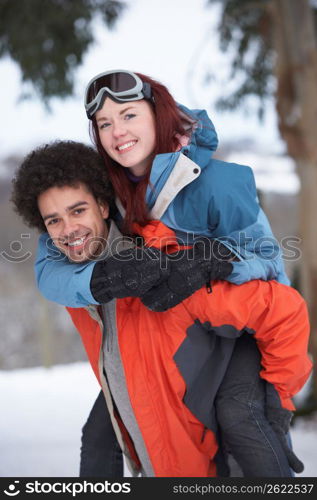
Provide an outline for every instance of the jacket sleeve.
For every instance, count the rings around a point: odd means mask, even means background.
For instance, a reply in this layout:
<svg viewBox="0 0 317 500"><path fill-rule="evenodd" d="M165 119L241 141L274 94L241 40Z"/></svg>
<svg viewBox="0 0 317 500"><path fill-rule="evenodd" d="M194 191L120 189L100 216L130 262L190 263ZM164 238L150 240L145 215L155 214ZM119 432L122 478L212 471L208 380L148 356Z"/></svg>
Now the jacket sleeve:
<svg viewBox="0 0 317 500"><path fill-rule="evenodd" d="M272 232L268 219L259 205L253 171L247 166L230 164L222 167L221 175L218 175L222 185L214 185L214 196L209 205L209 219L212 226L216 228L213 234L237 255L238 261L233 263L233 271L227 280L235 284L240 284L255 279L270 280L274 279L289 286L290 282L285 272L279 244Z"/></svg>
<svg viewBox="0 0 317 500"><path fill-rule="evenodd" d="M38 287L43 296L47 299L69 307L82 307L91 304L97 304L90 291L90 282L95 263L94 262L76 263L72 263L52 244L52 240L46 232L40 236L39 240L35 265L35 275Z"/></svg>

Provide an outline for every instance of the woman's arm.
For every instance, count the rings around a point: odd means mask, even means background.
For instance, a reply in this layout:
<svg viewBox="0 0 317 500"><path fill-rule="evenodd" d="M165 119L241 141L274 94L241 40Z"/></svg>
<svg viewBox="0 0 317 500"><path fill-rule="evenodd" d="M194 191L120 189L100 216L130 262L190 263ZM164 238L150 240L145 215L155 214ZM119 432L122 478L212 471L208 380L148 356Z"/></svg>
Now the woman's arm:
<svg viewBox="0 0 317 500"><path fill-rule="evenodd" d="M150 289L155 290L154 300L163 310L171 308L189 296L211 280L224 278L231 272L232 268L228 262L220 262L212 257L206 259L204 253L190 249L185 249L173 254L169 255L153 247L131 247L97 262L71 263L52 243L50 237L44 233L40 238L35 268L37 282L40 290L47 299L69 307L81 307L90 304L106 303L115 298L134 297L143 297Z"/></svg>
<svg viewBox="0 0 317 500"><path fill-rule="evenodd" d="M44 297L50 300L69 307L82 307L91 304L107 303L114 298L133 297L139 297L152 287L169 276L170 268L165 254L154 248L145 249L132 247L99 261L86 261L82 263L73 263L53 245L51 238L47 233L40 235L35 268L36 279L39 288Z"/></svg>
<svg viewBox="0 0 317 500"><path fill-rule="evenodd" d="M232 241L237 241L237 245L232 246L239 256L240 260L233 263L233 272L227 279L234 284L241 284L252 279L275 280L286 285L290 285L290 280L286 274L282 257L282 251L278 242L273 234L268 220L262 209L259 208L258 216L255 223L247 227L238 235L232 233L228 243ZM225 243L222 237L221 242Z"/></svg>
<svg viewBox="0 0 317 500"><path fill-rule="evenodd" d="M236 254L240 261L233 262L233 273L226 279L235 284L240 284L255 279L269 280L274 279L284 284L291 284L285 272L281 249L278 242L272 232L268 219L259 204L253 172L250 168L242 165L229 164L221 167L222 173L217 178L221 178L221 186L214 185L213 189L214 195L209 204L209 218L213 225L216 217L216 229L214 235L232 251Z"/></svg>

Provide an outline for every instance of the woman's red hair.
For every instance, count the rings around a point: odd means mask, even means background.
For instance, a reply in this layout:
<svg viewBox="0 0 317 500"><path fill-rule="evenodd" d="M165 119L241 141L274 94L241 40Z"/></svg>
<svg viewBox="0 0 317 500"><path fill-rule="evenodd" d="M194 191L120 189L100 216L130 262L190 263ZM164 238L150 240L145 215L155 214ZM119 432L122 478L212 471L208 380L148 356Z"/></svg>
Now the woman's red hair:
<svg viewBox="0 0 317 500"><path fill-rule="evenodd" d="M133 222L137 222L142 225L145 225L149 219L147 205L146 207L145 195L149 180L152 165L148 166L145 179L137 183L132 183L126 175L126 169L113 160L105 151L100 140L95 117L92 118L92 137L99 153L103 158L112 184L116 194L120 200L126 211L122 229L129 234L133 234L132 227ZM179 144L175 134L185 135L185 132L176 102L165 86L145 75L136 73L144 82L150 83L155 102L148 101L152 107L155 115L156 139L155 155L175 151Z"/></svg>

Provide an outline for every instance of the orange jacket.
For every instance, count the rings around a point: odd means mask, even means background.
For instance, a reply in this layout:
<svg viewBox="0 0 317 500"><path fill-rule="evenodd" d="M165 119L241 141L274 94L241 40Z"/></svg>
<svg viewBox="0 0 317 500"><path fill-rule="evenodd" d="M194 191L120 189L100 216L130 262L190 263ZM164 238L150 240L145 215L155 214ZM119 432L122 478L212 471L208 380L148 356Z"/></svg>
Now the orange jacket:
<svg viewBox="0 0 317 500"><path fill-rule="evenodd" d="M277 388L284 408L295 409L291 399L301 388L309 376L312 364L307 354L309 324L306 306L301 296L292 288L273 281L267 282L257 280L238 286L225 281L214 282L211 295L203 288L172 309L162 313L151 312L136 298L119 299L115 301L116 317L116 332L129 398L153 468L155 476L194 477L216 476L216 470L213 458L217 450L217 441L210 427L206 433L206 425L183 403L184 396L190 389L186 384L187 374L182 373L177 361L182 350L191 349L192 333L197 325L197 320L206 327L209 335L231 335L235 338L245 331L255 336L262 358L261 376ZM103 372L101 350L103 333L98 322L92 318L86 309L67 308L81 336L96 377L102 383ZM195 349L193 349L193 366L198 367L203 360L194 358ZM202 398L205 388L200 387Z"/></svg>

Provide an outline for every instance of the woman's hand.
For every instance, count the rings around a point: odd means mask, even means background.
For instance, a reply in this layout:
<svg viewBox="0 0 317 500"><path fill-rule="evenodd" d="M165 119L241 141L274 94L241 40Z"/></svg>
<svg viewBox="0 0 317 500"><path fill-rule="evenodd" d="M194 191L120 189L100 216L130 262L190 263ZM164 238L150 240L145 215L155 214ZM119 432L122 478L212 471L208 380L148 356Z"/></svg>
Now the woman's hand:
<svg viewBox="0 0 317 500"><path fill-rule="evenodd" d="M215 246L211 247L213 240L209 240L210 245L199 243L188 249L181 249L177 252L170 254L166 254L153 247L135 247L123 251L95 264L90 284L91 292L96 301L100 303L106 303L114 298L135 297L140 297L145 306L154 311L164 311L176 305L206 284L210 287L210 280L225 279L232 271L232 264L220 257L219 248L220 243L216 241Z"/></svg>
<svg viewBox="0 0 317 500"><path fill-rule="evenodd" d="M196 244L193 249L186 250L182 250L174 254L169 254L170 273L166 279L153 287L141 297L143 304L150 309L157 312L163 312L175 306L198 290L203 286L207 286L208 291L211 292L211 280L223 280L231 274L233 266L228 260L222 260L220 249L223 245L215 240L207 240L210 244ZM231 259L232 255L228 255L228 248L221 253Z"/></svg>
<svg viewBox="0 0 317 500"><path fill-rule="evenodd" d="M96 301L101 304L106 303L115 298L134 297L139 297L146 293L149 289L165 279L169 276L170 269L166 254L153 247L132 247L132 248L122 251L104 260L98 261L95 265L90 283L91 292Z"/></svg>

